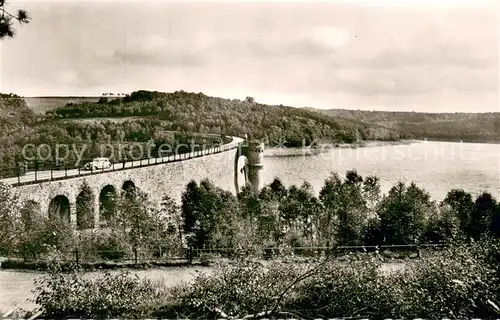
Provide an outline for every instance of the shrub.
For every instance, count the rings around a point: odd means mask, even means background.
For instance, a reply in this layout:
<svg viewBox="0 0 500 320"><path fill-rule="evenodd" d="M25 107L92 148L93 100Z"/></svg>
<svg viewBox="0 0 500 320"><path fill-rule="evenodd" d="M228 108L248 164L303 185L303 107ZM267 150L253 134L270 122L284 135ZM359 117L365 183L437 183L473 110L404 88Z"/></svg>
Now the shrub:
<svg viewBox="0 0 500 320"><path fill-rule="evenodd" d="M220 317L222 313L231 316L240 317L270 309L276 304L277 298L285 289L299 274L302 268L296 265L289 265L281 263L273 263L267 267L257 262L241 261L234 266L220 265L211 275L201 274L193 281L193 285L182 292L178 298L177 308L194 318Z"/></svg>
<svg viewBox="0 0 500 320"><path fill-rule="evenodd" d="M125 236L117 232L108 232L105 230L100 230L96 232L85 233L81 232L79 246L80 257L81 261L97 261L102 259L107 260L118 260L124 258L127 254L131 252L130 246L127 242Z"/></svg>
<svg viewBox="0 0 500 320"><path fill-rule="evenodd" d="M360 317L381 318L441 318L490 317L495 314L494 302L498 300L498 279L495 273L495 267L487 262L487 257L493 261L491 250L482 250L483 244L471 247L459 246L407 263L403 270L384 273L379 269L382 265L381 258L373 255L351 255L345 262L333 261L324 261L316 265L316 270L307 276L303 276L304 267L299 264L272 263L264 265L256 263L241 262L234 267L221 267L214 275L203 275L197 278L191 287L178 299L178 308L187 311L191 317L220 317L222 312L230 316L240 317L265 311L285 312L291 315L300 315L305 318ZM287 290L288 285L295 284Z"/></svg>
<svg viewBox="0 0 500 320"><path fill-rule="evenodd" d="M154 312L153 306L158 304L154 301L158 296L158 292L152 282L147 280L141 280L136 276L131 276L127 271L114 274L105 271L102 276L94 277L86 277L82 271L74 266L68 273L63 273L61 267L56 264L47 276L36 280L36 286L34 291L37 295L36 301L43 309L43 317L50 318L78 317L83 318L108 318L112 317L141 318L149 316Z"/></svg>
<svg viewBox="0 0 500 320"><path fill-rule="evenodd" d="M374 258L359 258L359 256L351 256L346 263L330 262L325 264L309 279L297 287L297 298L287 307L308 317L338 317L351 316L355 317L364 316L370 314L373 316L387 308L385 301L381 299L383 292L387 289L379 270L380 265L380 261Z"/></svg>
<svg viewBox="0 0 500 320"><path fill-rule="evenodd" d="M32 224L28 229L25 225L19 236L18 243L18 251L24 258L28 260L32 259L36 260L41 256L46 260L51 260L51 259L63 256L72 249L74 242L74 237L71 229L66 222L56 219L45 218L39 215L33 215L33 220Z"/></svg>
<svg viewBox="0 0 500 320"><path fill-rule="evenodd" d="M400 314L410 317L420 317L431 314L435 318L441 318L450 317L454 318L487 317L491 312L487 304L488 299L496 299L495 295L498 287L498 279L495 273L493 265L487 263L485 256L478 251L478 247L457 246L427 257L421 262L416 261L408 264L407 271L395 279L397 286L401 287L404 291L405 304L401 305Z"/></svg>
<svg viewBox="0 0 500 320"><path fill-rule="evenodd" d="M381 272L382 260L378 255L349 255L345 261L333 260L323 260L315 265L296 263L239 261L234 265L219 264L211 274L199 274L189 286L183 285L167 291L164 285L132 277L126 273L115 275L107 273L97 279L87 280L77 270L65 275L56 269L45 282L45 287L37 286L37 301L45 310L44 316L55 317L68 316L91 317L124 317L211 318L232 317L241 318L249 315L274 316L285 315L304 318L363 317L378 319L393 318L491 318L500 314L500 309L496 306L499 299L498 259L500 251L497 242L488 242L467 246L456 246L404 264L404 268L398 271Z"/></svg>
<svg viewBox="0 0 500 320"><path fill-rule="evenodd" d="M102 242L97 245L97 249L99 252L100 257L106 260L117 260L122 259L125 255L126 257L126 252L123 245L118 241L116 237L115 237L110 236L105 242Z"/></svg>

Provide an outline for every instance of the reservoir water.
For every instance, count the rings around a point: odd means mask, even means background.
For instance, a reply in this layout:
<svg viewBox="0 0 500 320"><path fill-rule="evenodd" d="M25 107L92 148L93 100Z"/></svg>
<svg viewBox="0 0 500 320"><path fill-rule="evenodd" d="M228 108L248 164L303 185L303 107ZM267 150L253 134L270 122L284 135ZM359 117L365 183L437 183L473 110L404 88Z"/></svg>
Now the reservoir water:
<svg viewBox="0 0 500 320"><path fill-rule="evenodd" d="M500 195L500 144L455 143L449 142L419 141L411 144L392 145L356 148L336 148L317 155L280 156L274 157L268 156L264 158L264 183L268 184L277 176L287 187L292 184L299 185L306 181L312 184L315 191L319 192L329 174L336 171L343 178L347 170L356 169L358 173L364 177L368 175L375 175L379 177L381 182L382 192L387 193L391 187L399 181L414 182L428 191L434 200L442 200L450 189L461 188L475 195L484 191L489 192L498 199Z"/></svg>

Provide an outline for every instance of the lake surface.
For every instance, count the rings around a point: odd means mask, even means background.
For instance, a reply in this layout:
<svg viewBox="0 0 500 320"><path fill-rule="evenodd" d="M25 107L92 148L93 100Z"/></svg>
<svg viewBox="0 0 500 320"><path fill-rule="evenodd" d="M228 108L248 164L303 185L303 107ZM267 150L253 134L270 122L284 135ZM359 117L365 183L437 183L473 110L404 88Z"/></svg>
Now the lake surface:
<svg viewBox="0 0 500 320"><path fill-rule="evenodd" d="M486 190L500 200L500 144L487 144L420 141L408 144L355 148L336 148L317 155L303 156L294 156L264 157L264 183L269 185L276 176L286 185L300 185L307 180L313 187L316 192L320 191L325 179L334 171L344 178L347 170L356 169L358 173L364 177L368 175L375 175L380 178L382 190L385 193L400 180L409 183L413 181L419 186L425 188L435 200L442 200L446 195L448 191L454 188L461 188L476 195Z"/></svg>

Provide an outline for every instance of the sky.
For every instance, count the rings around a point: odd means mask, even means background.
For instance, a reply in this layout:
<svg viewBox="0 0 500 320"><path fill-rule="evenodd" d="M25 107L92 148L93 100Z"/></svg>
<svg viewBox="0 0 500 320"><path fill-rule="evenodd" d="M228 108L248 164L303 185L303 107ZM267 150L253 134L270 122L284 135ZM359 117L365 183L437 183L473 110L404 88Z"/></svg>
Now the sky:
<svg viewBox="0 0 500 320"><path fill-rule="evenodd" d="M30 1L10 0L7 9L25 8L32 18L31 23L17 29L17 37L0 42L0 91L27 96L98 96L105 92L126 93L141 89L169 92L181 90L229 98L243 99L251 95L257 102L316 108L435 112L500 112L499 93L499 6L493 1L424 1L397 1L249 2L219 1L215 2L123 1Z"/></svg>

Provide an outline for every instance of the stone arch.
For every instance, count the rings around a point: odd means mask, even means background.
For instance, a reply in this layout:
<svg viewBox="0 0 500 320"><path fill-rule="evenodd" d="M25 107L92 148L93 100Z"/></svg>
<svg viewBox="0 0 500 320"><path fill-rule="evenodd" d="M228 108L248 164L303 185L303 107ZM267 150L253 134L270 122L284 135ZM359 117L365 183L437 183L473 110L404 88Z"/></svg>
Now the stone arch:
<svg viewBox="0 0 500 320"><path fill-rule="evenodd" d="M99 197L99 213L100 217L102 217L104 221L114 216L116 205L116 198L118 194L116 188L112 185L107 185L102 188Z"/></svg>
<svg viewBox="0 0 500 320"><path fill-rule="evenodd" d="M135 183L131 180L127 180L123 183L122 188L122 190L126 192L130 191L134 189L136 189L136 187Z"/></svg>
<svg viewBox="0 0 500 320"><path fill-rule="evenodd" d="M79 193L76 198L76 225L77 229L87 229L94 228L94 218L95 212L94 208L95 196L93 192L88 185L84 185Z"/></svg>
<svg viewBox="0 0 500 320"><path fill-rule="evenodd" d="M123 183L122 188L122 192L125 197L130 198L133 193L133 192L137 190L135 183L131 180L127 180Z"/></svg>
<svg viewBox="0 0 500 320"><path fill-rule="evenodd" d="M59 218L63 221L69 223L70 223L70 202L68 198L66 196L62 195L58 195L52 199L49 204L48 209L48 214L49 218Z"/></svg>

